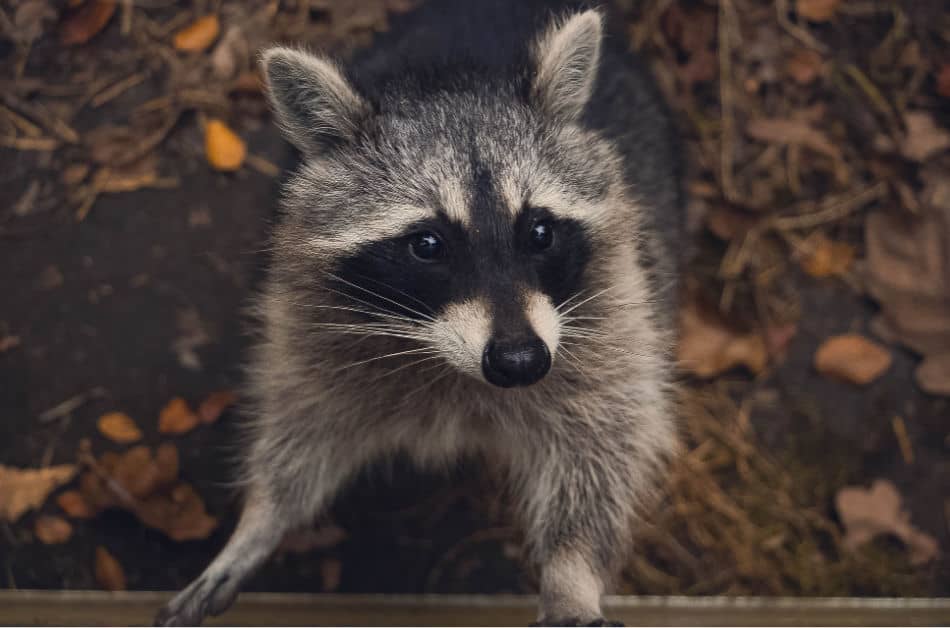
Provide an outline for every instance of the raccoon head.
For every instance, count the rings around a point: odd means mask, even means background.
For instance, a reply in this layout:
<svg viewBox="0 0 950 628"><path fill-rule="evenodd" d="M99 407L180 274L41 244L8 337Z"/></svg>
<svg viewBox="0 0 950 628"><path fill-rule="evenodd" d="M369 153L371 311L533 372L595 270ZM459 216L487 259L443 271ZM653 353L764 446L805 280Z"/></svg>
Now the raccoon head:
<svg viewBox="0 0 950 628"><path fill-rule="evenodd" d="M263 64L273 108L288 138L303 152L304 162L286 189L285 219L276 235L278 275L294 287L295 299L313 301L301 314L318 319L311 328L336 333L362 333L391 343L395 337L420 346L391 353L429 360L443 359L460 371L503 388L538 383L552 368L568 323L567 310L599 292L598 274L634 236L627 204L621 200L622 172L618 156L606 141L580 124L597 76L602 34L601 14L589 10L552 23L531 48L526 66L507 78L465 73L434 85L419 76L404 75L367 95L332 61L296 50L276 47L264 53Z"/></svg>

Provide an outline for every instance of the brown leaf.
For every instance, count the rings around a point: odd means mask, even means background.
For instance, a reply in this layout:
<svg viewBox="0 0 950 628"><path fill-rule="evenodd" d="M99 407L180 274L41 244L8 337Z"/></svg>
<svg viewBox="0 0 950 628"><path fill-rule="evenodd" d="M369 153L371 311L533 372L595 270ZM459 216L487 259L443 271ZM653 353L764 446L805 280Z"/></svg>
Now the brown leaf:
<svg viewBox="0 0 950 628"><path fill-rule="evenodd" d="M151 495L158 487L161 476L161 472L152 456L150 449L143 444L130 449L119 457L111 473L113 479L134 497L139 498Z"/></svg>
<svg viewBox="0 0 950 628"><path fill-rule="evenodd" d="M100 587L108 591L123 591L127 588L124 570L116 558L103 547L99 545L95 552L95 566L94 570L96 580Z"/></svg>
<svg viewBox="0 0 950 628"><path fill-rule="evenodd" d="M310 527L292 531L286 534L281 542L280 549L294 553L306 553L318 549L325 549L334 547L347 538L347 532L335 524L327 524L317 528Z"/></svg>
<svg viewBox="0 0 950 628"><path fill-rule="evenodd" d="M102 415L99 419L97 425L100 433L114 442L121 444L129 444L140 440L143 436L142 432L131 418L126 414L119 412L112 412Z"/></svg>
<svg viewBox="0 0 950 628"><path fill-rule="evenodd" d="M339 588L341 580L342 568L342 564L340 560L333 558L327 558L321 561L320 568L322 584L322 590L325 592L334 592Z"/></svg>
<svg viewBox="0 0 950 628"><path fill-rule="evenodd" d="M950 396L950 352L946 352L927 356L915 371L915 378L922 390L930 394Z"/></svg>
<svg viewBox="0 0 950 628"><path fill-rule="evenodd" d="M710 231L720 239L728 241L745 234L758 222L757 218L749 214L721 207L716 207L709 212L706 217L706 224Z"/></svg>
<svg viewBox="0 0 950 628"><path fill-rule="evenodd" d="M205 399L201 403L198 410L198 414L202 423L212 423L216 422L225 409L234 404L236 400L236 395L230 391L218 391L212 393Z"/></svg>
<svg viewBox="0 0 950 628"><path fill-rule="evenodd" d="M892 359L890 352L873 341L856 334L847 334L829 338L817 350L814 361L815 367L822 375L839 379L861 385L867 384L881 376L890 366Z"/></svg>
<svg viewBox="0 0 950 628"><path fill-rule="evenodd" d="M702 378L709 378L741 365L745 366L755 373L762 371L767 364L767 353L765 341L759 335L738 332L728 326L724 320L716 313L690 302L680 308L680 338L678 348L678 359L681 367Z"/></svg>
<svg viewBox="0 0 950 628"><path fill-rule="evenodd" d="M62 492L57 498L56 501L58 505L65 513L68 517L79 519L86 519L91 518L96 514L81 492L74 490Z"/></svg>
<svg viewBox="0 0 950 628"><path fill-rule="evenodd" d="M931 157L947 149L950 145L950 133L936 124L932 115L925 111L910 111L904 114L904 123L906 130L899 147L901 154L908 159L919 162L927 161Z"/></svg>
<svg viewBox="0 0 950 628"><path fill-rule="evenodd" d="M835 499L837 511L845 528L844 546L853 550L882 534L893 534L903 541L910 551L911 563L918 565L924 564L936 558L939 552L937 543L934 538L911 525L908 514L901 509L901 497L896 487L890 481L878 479L874 481L870 489L859 487L847 487L839 490Z"/></svg>
<svg viewBox="0 0 950 628"><path fill-rule="evenodd" d="M105 28L117 8L115 0L89 0L63 22L60 28L59 35L60 43L64 45L76 45L85 43Z"/></svg>
<svg viewBox="0 0 950 628"><path fill-rule="evenodd" d="M20 345L22 340L17 336L2 336L0 339L0 353L3 353Z"/></svg>
<svg viewBox="0 0 950 628"><path fill-rule="evenodd" d="M173 38L173 45L178 51L193 52L200 52L206 50L216 39L220 30L220 23L217 14L209 14L198 19L188 26L178 31Z"/></svg>
<svg viewBox="0 0 950 628"><path fill-rule="evenodd" d="M825 69L824 63L821 55L817 52L810 49L804 48L796 51L789 59L786 66L787 72L795 82L802 85L806 85L811 83L824 73Z"/></svg>
<svg viewBox="0 0 950 628"><path fill-rule="evenodd" d="M155 461L158 471L157 481L159 486L163 487L171 485L177 481L179 472L179 455L177 447L171 443L163 443L156 449L155 456Z"/></svg>
<svg viewBox="0 0 950 628"><path fill-rule="evenodd" d="M38 507L44 503L50 493L58 487L68 482L75 476L77 469L76 465L62 465L40 469L21 469L0 465L0 521L14 522L27 511Z"/></svg>
<svg viewBox="0 0 950 628"><path fill-rule="evenodd" d="M760 141L783 144L794 144L801 145L837 160L841 158L841 150L821 132L814 128L806 120L757 118L749 121L745 129L749 136Z"/></svg>
<svg viewBox="0 0 950 628"><path fill-rule="evenodd" d="M34 528L34 533L37 539L42 543L48 545L65 543L71 538L73 529L70 523L61 517L44 515L37 518Z"/></svg>
<svg viewBox="0 0 950 628"><path fill-rule="evenodd" d="M950 99L950 62L949 62L942 65L937 75L937 93L942 97Z"/></svg>
<svg viewBox="0 0 950 628"><path fill-rule="evenodd" d="M796 9L798 14L805 19L815 22L823 22L831 20L835 15L840 0L797 0Z"/></svg>
<svg viewBox="0 0 950 628"><path fill-rule="evenodd" d="M175 541L181 541L207 538L218 525L217 519L208 515L201 497L189 484L178 484L170 493L155 495L142 502L136 513L142 522L149 526L162 531Z"/></svg>
<svg viewBox="0 0 950 628"><path fill-rule="evenodd" d="M159 432L163 434L183 434L189 432L197 426L199 418L190 408L185 400L179 397L175 397L161 411L159 419Z"/></svg>
<svg viewBox="0 0 950 628"><path fill-rule="evenodd" d="M245 142L222 121L217 119L212 119L207 122L205 129L205 149L208 162L215 169L221 171L234 171L240 168L244 161L247 152Z"/></svg>
<svg viewBox="0 0 950 628"><path fill-rule="evenodd" d="M801 267L808 274L817 278L843 274L850 268L855 256L855 250L853 246L846 243L832 241L820 232L816 232L804 242L804 247L807 253L801 261Z"/></svg>

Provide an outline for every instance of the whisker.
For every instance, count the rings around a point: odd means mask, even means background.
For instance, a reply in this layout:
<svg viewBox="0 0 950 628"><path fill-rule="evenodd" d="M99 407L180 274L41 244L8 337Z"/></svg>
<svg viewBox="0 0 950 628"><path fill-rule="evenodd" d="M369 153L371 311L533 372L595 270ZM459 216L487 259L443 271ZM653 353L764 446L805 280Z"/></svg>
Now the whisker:
<svg viewBox="0 0 950 628"><path fill-rule="evenodd" d="M420 353L434 353L433 349L429 347L422 347L413 349L377 356L356 362L340 368L335 372L339 372L375 361L387 358Z"/></svg>
<svg viewBox="0 0 950 628"><path fill-rule="evenodd" d="M563 312L559 312L559 316L565 316L579 307L583 305L613 289L613 286L608 286L608 287L575 304L568 309Z"/></svg>
<svg viewBox="0 0 950 628"><path fill-rule="evenodd" d="M379 298L411 313L433 322L435 320L433 317L418 311L365 287L349 281L331 273L324 273L328 276L340 282Z"/></svg>

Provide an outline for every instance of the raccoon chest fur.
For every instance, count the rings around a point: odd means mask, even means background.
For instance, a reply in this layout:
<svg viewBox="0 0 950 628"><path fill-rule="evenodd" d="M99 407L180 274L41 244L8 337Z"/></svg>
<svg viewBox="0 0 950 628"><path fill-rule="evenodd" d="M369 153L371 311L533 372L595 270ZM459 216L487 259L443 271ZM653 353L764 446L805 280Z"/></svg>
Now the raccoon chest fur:
<svg viewBox="0 0 950 628"><path fill-rule="evenodd" d="M482 454L503 469L538 577L540 622L591 626L603 621L599 602L631 547L634 526L645 517L677 440L671 392L674 299L684 210L679 152L667 109L623 37L604 29L604 12L563 2L434 0L401 19L346 66L298 49L279 47L264 52L262 63L275 115L287 138L299 149L302 161L284 188L282 215L272 234L270 268L255 306L257 339L250 355L246 391L247 443L242 472L246 506L232 538L205 572L160 612L159 624L196 623L228 607L246 579L266 560L287 530L313 520L361 468L381 458L406 453L423 466L444 466L467 454Z"/></svg>

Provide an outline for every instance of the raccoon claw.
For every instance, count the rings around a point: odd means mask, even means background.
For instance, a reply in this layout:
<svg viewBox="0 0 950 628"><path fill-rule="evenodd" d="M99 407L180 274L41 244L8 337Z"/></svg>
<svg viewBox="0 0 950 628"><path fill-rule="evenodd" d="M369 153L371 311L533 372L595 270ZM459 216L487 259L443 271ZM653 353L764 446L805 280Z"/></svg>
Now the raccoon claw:
<svg viewBox="0 0 950 628"><path fill-rule="evenodd" d="M621 627L625 625L621 622L611 621L601 617L585 623L578 618L567 618L556 620L543 619L529 625L533 627L541 626L564 627L568 626L575 627L583 626L596 627Z"/></svg>
<svg viewBox="0 0 950 628"><path fill-rule="evenodd" d="M238 583L231 580L228 575L214 577L201 577L178 594L157 613L153 626L198 626L205 617L218 615L225 611L234 601L238 593Z"/></svg>

